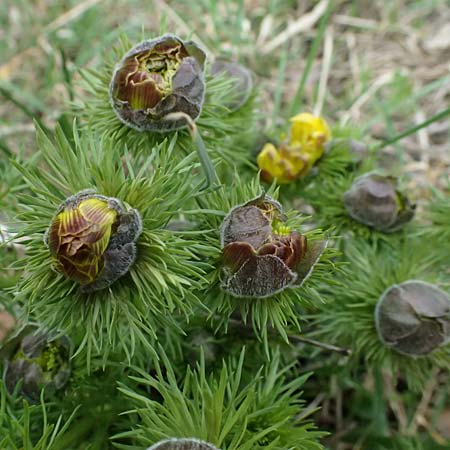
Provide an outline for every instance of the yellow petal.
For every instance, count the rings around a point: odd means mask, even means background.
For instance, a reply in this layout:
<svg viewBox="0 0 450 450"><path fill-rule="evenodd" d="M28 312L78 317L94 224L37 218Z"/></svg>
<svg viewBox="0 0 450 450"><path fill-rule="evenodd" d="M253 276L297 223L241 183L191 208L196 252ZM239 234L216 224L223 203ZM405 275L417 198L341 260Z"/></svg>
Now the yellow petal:
<svg viewBox="0 0 450 450"><path fill-rule="evenodd" d="M88 221L103 226L112 225L116 219L117 214L115 210L109 207L108 203L104 200L96 198L89 198L80 202L77 208L84 218Z"/></svg>
<svg viewBox="0 0 450 450"><path fill-rule="evenodd" d="M291 124L290 143L292 146L294 142L298 144L304 145L308 142L313 142L314 145L321 146L331 138L331 131L328 125L322 117L313 115L308 113L300 113L290 119Z"/></svg>
<svg viewBox="0 0 450 450"><path fill-rule="evenodd" d="M280 161L280 155L278 151L274 145L270 143L266 143L258 155L257 160L258 167L262 170L271 171L274 165Z"/></svg>

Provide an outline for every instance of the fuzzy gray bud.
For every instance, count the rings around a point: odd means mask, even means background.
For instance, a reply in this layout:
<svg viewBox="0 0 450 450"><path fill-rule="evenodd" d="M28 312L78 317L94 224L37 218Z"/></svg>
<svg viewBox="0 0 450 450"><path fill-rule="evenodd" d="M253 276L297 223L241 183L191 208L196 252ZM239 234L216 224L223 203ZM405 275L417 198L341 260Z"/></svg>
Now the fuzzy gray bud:
<svg viewBox="0 0 450 450"><path fill-rule="evenodd" d="M382 232L388 233L396 231L412 219L414 215L415 205L411 204L407 197L397 189L397 181L395 178L374 173L370 173L357 178L349 190L343 195L343 202L348 213L352 218L361 223Z"/></svg>
<svg viewBox="0 0 450 450"><path fill-rule="evenodd" d="M383 293L378 302L375 312L375 322L379 337L384 344L400 353L412 356L419 356L428 354L438 347L447 343L450 337L450 295L433 285L422 281L410 280L397 285L393 285Z"/></svg>
<svg viewBox="0 0 450 450"><path fill-rule="evenodd" d="M232 92L230 97L226 99L225 105L229 110L233 112L241 108L246 103L250 96L253 88L253 82L251 73L247 68L240 64L220 59L216 59L211 66L211 75L216 76L223 75L232 81Z"/></svg>

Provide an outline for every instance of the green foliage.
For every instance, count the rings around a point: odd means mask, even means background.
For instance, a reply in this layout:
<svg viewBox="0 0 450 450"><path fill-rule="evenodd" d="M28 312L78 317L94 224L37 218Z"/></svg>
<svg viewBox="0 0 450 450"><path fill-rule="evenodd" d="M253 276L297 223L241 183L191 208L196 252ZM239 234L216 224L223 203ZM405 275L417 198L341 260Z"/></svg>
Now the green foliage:
<svg viewBox="0 0 450 450"><path fill-rule="evenodd" d="M418 390L429 377L434 367L450 369L449 360L450 350L448 346L439 348L426 356L416 358L402 355L383 345L378 336L375 326L374 316L376 303L385 290L393 285L412 279L421 280L448 287L445 278L441 279L433 270L436 264L436 255L424 248L419 240L410 240L393 244L359 241L352 241L346 245L346 256L348 263L344 270L340 283L330 288L324 285L321 292L325 299L329 298L325 305L314 315L315 334L328 341L350 349L353 354L348 366L356 368L362 360L367 370L386 368L396 377L404 378L410 387Z"/></svg>
<svg viewBox="0 0 450 450"><path fill-rule="evenodd" d="M173 157L176 139L165 141L153 149L146 160L133 159L126 149L114 144L106 138L99 139L90 134L80 136L75 128L72 137L68 137L58 128L53 142L41 131L37 134L44 168L26 164L17 166L26 181L31 193L21 195L21 219L25 224L20 233L27 248L27 258L20 262L28 274L20 281L17 302L26 306L27 312L43 326L74 336L78 347L77 354L86 348L88 361L94 353L102 353L105 362L110 351L121 348L130 360L138 343L151 352L156 328L161 325L172 326L171 314L176 309L187 315L198 301L191 289L201 286L203 266L194 256L195 244L164 228L191 195L191 189L197 189L188 181L193 166L192 155L181 159ZM119 280L110 288L90 294L81 294L75 284L53 270L49 251L44 244L43 237L57 208L66 197L87 188L107 196L115 197L137 209L142 216L144 229L138 244L138 257L128 274Z"/></svg>
<svg viewBox="0 0 450 450"><path fill-rule="evenodd" d="M64 421L61 416L54 421L49 421L47 415L47 406L41 396L41 404L37 405L30 405L24 400L9 400L7 396L5 386L2 380L0 380L0 448L11 450L60 450L61 448L59 441L67 431L71 422L77 411L75 409L69 419Z"/></svg>
<svg viewBox="0 0 450 450"><path fill-rule="evenodd" d="M239 359L230 364L224 364L218 376L208 374L203 356L195 369L188 368L183 381L179 383L164 352L160 349L163 365L156 363L154 377L140 370L138 375L130 377L133 381L148 389L150 395L145 395L125 385L120 386L120 390L134 402L134 408L127 413L139 416L139 421L133 430L115 435L116 447L125 449L130 448L142 449L166 438L179 437L194 437L211 443L224 450L238 450L265 449L281 450L287 448L296 448L300 450L315 450L323 447L315 440L324 434L316 431L309 421L295 419L302 410L301 392L300 388L308 376L287 380L289 368L279 370L279 356L275 353L269 366L250 376L250 381L246 381L243 371L244 351L242 351ZM137 446L120 445L120 439L131 438ZM154 400L156 395L161 401Z"/></svg>
<svg viewBox="0 0 450 450"><path fill-rule="evenodd" d="M438 105L450 77L432 75L433 51L427 51L426 63L414 75L432 69L423 80L396 69L390 74L371 64L372 47L364 54L368 35L401 41L397 30L426 33L424 26L442 15L443 1L394 2L389 6L359 2L329 2L319 15L313 16L326 2L208 0L148 3L137 0L66 2L9 0L0 6L1 41L0 92L4 105L0 110L0 232L9 241L0 245L0 308L18 319L17 328L31 322L69 336L75 348L70 381L62 393L42 392L41 405L32 405L7 393L0 380L0 449L61 450L143 449L161 439L186 436L208 440L222 450L317 450L324 447L381 450L443 450L447 448L435 422L448 408L449 344L420 359L399 354L381 344L374 323L375 305L383 292L393 284L416 278L449 289L450 206L447 189L434 191L430 203L419 198L417 219L400 231L386 236L352 220L343 206L342 195L359 175L386 165L381 150L396 154L391 169L401 176L409 156L399 142L414 133L450 115L448 105ZM333 127L333 137L325 153L308 175L288 185L264 187L285 206L289 226L307 236L309 243L326 238L331 242L305 284L264 299L234 298L221 289L220 225L231 209L264 192L256 176L255 155L268 135L276 141L288 117L302 110L324 115ZM167 30L196 41L208 52L205 76L207 94L196 129L215 168L209 174L216 182L205 192L202 166L195 152L197 143L186 129L174 134L138 132L119 122L111 107L108 87L116 63L143 37L141 15L150 30ZM87 188L122 201L141 212L144 224L136 261L129 272L104 291L82 295L77 285L52 269L52 258L42 239L59 205L69 196ZM210 73L213 56L242 60L254 71L256 86L245 105L233 112L224 106L234 94L231 80ZM366 158L354 154L349 138L357 138L371 148ZM443 133L427 129L429 143L440 145ZM31 118L38 124L37 153L31 138ZM306 419L313 412L320 429L332 431L329 439ZM304 19L311 20L305 33L294 30ZM381 48L388 59L390 48L374 40L373 48ZM0 315L0 355L4 337ZM378 27L376 11L385 27Z"/></svg>

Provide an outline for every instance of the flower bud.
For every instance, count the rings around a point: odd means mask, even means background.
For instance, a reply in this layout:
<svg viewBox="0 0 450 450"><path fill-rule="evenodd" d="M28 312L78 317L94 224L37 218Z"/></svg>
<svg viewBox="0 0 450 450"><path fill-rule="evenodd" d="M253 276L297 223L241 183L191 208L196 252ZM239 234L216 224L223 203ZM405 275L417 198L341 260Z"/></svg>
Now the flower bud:
<svg viewBox="0 0 450 450"><path fill-rule="evenodd" d="M8 391L11 395L21 382L19 393L31 403L39 402L41 388L45 387L46 391L59 391L67 384L71 373L70 364L70 341L66 336L53 340L45 333L34 334L34 327L27 327L19 336L12 340L14 350L10 354L6 364L4 379Z"/></svg>
<svg viewBox="0 0 450 450"><path fill-rule="evenodd" d="M393 285L383 293L378 302L375 311L375 322L379 337L383 344L400 353L412 356L419 356L428 354L438 347L447 344L450 338L450 296L436 286L421 281L411 280L397 285Z"/></svg>
<svg viewBox="0 0 450 450"><path fill-rule="evenodd" d="M125 208L119 200L96 194L91 191L82 191L68 198L58 209L45 236L45 241L48 246L54 261L56 270L82 285L82 292L90 292L102 289L110 285L128 271L136 257L136 242L142 230L141 219L137 210Z"/></svg>
<svg viewBox="0 0 450 450"><path fill-rule="evenodd" d="M216 447L209 443L193 438L171 438L173 439L163 440L147 448L147 450L218 450Z"/></svg>
<svg viewBox="0 0 450 450"><path fill-rule="evenodd" d="M236 297L245 297L262 298L271 296L292 285L301 285L309 275L313 267L320 257L326 244L315 242L309 250L306 237L284 225L286 219L284 215L280 204L268 196L264 195L244 204L233 208L226 217L221 228L221 236L223 264L223 277L222 288L230 294Z"/></svg>
<svg viewBox="0 0 450 450"><path fill-rule="evenodd" d="M216 76L223 74L228 78L232 80L233 92L230 98L227 98L224 105L231 111L234 112L243 106L249 98L253 88L253 82L251 73L247 68L239 64L220 59L216 59L211 66L211 75Z"/></svg>
<svg viewBox="0 0 450 450"><path fill-rule="evenodd" d="M411 204L407 197L397 190L397 182L395 178L381 175L374 173L370 173L362 176L355 180L351 188L343 195L343 201L348 213L352 218L361 223L383 232L387 233L395 231L413 218L415 205Z"/></svg>
<svg viewBox="0 0 450 450"><path fill-rule="evenodd" d="M171 113L185 113L194 120L200 115L203 103L205 89L203 71L206 54L193 41L185 42L175 35L167 34L155 39L144 41L126 53L122 60L116 67L110 86L110 97L112 106L119 119L127 125L139 131L150 131L163 132L183 128L186 124L186 119L170 120L164 117Z"/></svg>

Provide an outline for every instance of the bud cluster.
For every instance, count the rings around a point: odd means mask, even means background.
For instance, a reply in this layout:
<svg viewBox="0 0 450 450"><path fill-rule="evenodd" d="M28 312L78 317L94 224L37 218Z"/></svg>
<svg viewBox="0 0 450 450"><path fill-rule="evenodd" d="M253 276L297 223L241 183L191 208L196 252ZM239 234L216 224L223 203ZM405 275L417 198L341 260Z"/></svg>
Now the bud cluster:
<svg viewBox="0 0 450 450"><path fill-rule="evenodd" d="M30 402L38 402L40 395L40 391L44 387L48 390L57 391L62 389L67 383L71 374L70 361L70 340L64 336L53 340L49 334L36 331L36 327L28 326L17 336L11 337L2 348L2 353L6 359L5 373L4 377L7 390L12 394L20 384L19 393Z"/></svg>

